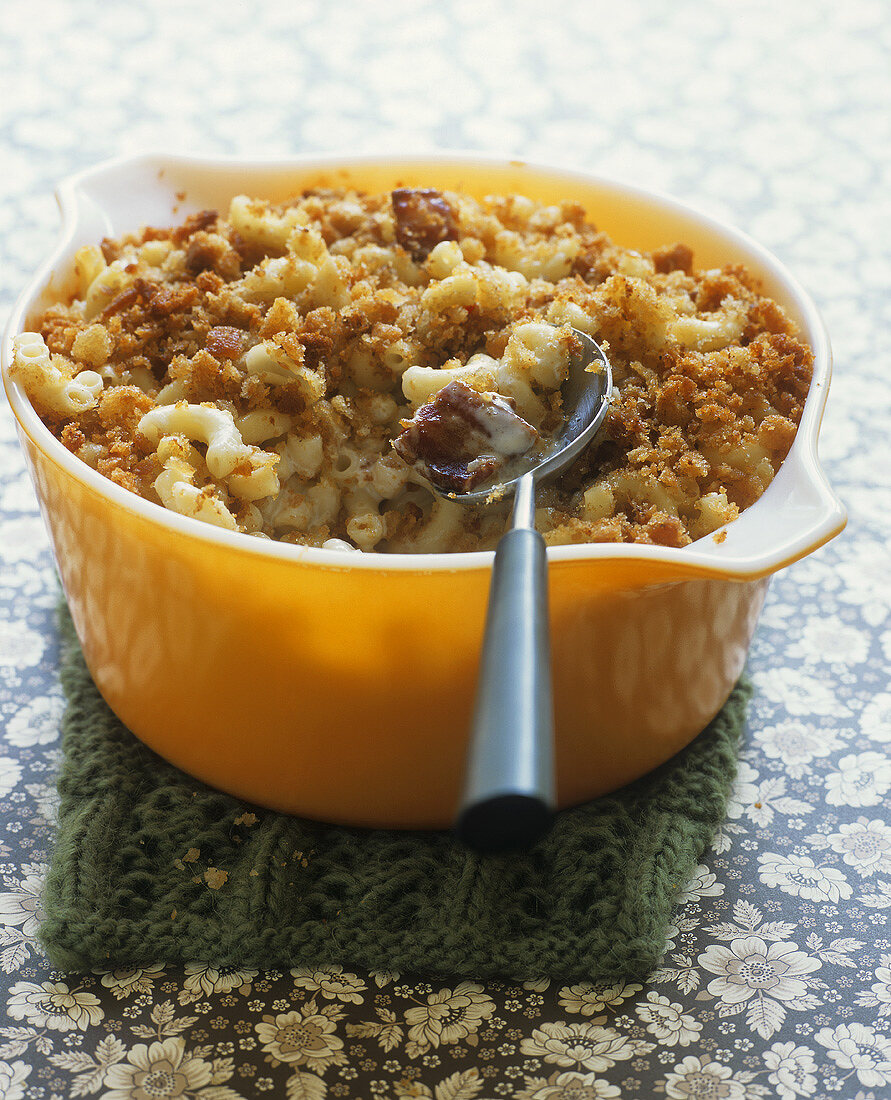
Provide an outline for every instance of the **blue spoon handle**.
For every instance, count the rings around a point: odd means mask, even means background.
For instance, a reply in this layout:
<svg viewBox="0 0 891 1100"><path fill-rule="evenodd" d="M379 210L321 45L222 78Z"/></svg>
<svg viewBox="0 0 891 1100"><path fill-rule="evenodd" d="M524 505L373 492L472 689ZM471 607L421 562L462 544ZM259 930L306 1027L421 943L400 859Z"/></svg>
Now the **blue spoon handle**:
<svg viewBox="0 0 891 1100"><path fill-rule="evenodd" d="M527 473L518 487L511 529L501 538L495 554L464 793L456 825L459 838L472 849L488 852L513 850L530 847L548 831L555 806L554 756L546 549L542 536L534 529L534 479Z"/></svg>

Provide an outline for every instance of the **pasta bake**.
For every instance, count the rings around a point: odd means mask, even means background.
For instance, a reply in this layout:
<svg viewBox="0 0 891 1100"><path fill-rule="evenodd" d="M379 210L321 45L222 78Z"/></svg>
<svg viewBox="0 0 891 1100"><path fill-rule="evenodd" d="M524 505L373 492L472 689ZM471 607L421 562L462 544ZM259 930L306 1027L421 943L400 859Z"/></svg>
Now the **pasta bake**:
<svg viewBox="0 0 891 1100"><path fill-rule="evenodd" d="M73 297L51 307L14 340L12 372L51 431L80 459L125 489L181 514L247 535L345 551L452 552L492 548L505 528L507 504L475 509L433 495L414 449L394 445L421 408L440 393L490 422L502 407L536 436L557 430L575 329L594 337L611 361L615 389L599 436L567 472L539 491L536 523L549 543L640 542L682 547L732 521L764 492L792 444L810 382L812 354L789 318L741 266L697 271L690 248L672 241L650 254L616 246L573 201L547 206L515 194L478 198L452 191L400 188L386 194L313 189L280 204L237 195L225 213L204 210L172 228L148 228L77 252ZM474 450L460 477L495 468Z"/></svg>

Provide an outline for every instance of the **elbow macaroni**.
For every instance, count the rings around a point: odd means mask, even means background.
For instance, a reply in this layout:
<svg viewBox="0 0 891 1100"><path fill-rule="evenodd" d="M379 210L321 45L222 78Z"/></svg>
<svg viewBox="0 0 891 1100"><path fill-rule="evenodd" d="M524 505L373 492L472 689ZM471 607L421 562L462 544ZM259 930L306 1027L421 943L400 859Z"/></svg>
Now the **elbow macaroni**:
<svg viewBox="0 0 891 1100"><path fill-rule="evenodd" d="M179 458L171 456L165 463L163 472L155 479L154 487L162 504L173 511L230 530L237 530L237 520L222 501L209 490L196 487L193 483L195 469Z"/></svg>
<svg viewBox="0 0 891 1100"><path fill-rule="evenodd" d="M208 405L191 405L185 402L179 402L174 405L154 409L145 414L139 422L138 431L151 443L157 445L163 436L179 434L189 439L202 441L207 447L206 460L209 471L215 478L222 478L230 474L247 450L233 419L232 414L225 410Z"/></svg>
<svg viewBox="0 0 891 1100"><path fill-rule="evenodd" d="M225 480L230 494L242 500L254 500L276 494L280 486L275 472L278 456L245 444L230 412L207 405L192 405L182 402L173 405L156 408L146 413L139 422L138 431L152 444L158 445L165 436L180 435L189 440L198 440L206 445L205 461L210 475L219 481Z"/></svg>
<svg viewBox="0 0 891 1100"><path fill-rule="evenodd" d="M13 342L14 352L11 374L20 381L31 397L41 406L51 413L59 415L78 415L94 407L103 388L103 379L95 370L85 370L72 375L72 364L57 356L51 356L43 337L39 333L25 332L15 337Z"/></svg>

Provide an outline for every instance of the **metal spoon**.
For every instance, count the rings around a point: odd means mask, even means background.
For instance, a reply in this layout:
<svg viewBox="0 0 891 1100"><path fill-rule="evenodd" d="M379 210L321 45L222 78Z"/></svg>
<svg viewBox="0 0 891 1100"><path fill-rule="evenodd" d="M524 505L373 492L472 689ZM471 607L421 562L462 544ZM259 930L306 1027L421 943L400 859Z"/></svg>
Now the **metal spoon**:
<svg viewBox="0 0 891 1100"><path fill-rule="evenodd" d="M553 723L548 612L546 544L534 527L536 485L564 471L593 439L606 414L612 389L611 365L601 348L588 336L573 329L582 347L571 360L569 374L561 389L566 422L543 460L498 488L498 498L514 493L511 525L496 547L464 790L456 822L457 835L468 847L485 852L513 850L530 847L549 830L556 803L554 768ZM484 504L492 499L492 487L458 495L433 488L440 495L470 504Z"/></svg>

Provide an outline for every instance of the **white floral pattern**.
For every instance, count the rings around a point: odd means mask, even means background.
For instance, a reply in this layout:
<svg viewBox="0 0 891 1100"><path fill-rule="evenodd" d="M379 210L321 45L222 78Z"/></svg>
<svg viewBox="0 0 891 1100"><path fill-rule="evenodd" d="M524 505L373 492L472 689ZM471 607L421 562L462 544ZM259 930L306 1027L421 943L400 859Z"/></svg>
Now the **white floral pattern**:
<svg viewBox="0 0 891 1100"><path fill-rule="evenodd" d="M851 1071L863 1085L883 1088L891 1084L891 1037L879 1033L874 1029L855 1022L849 1025L840 1025L834 1029L824 1028L817 1032L816 1041L825 1047L830 1058L843 1070Z"/></svg>
<svg viewBox="0 0 891 1100"><path fill-rule="evenodd" d="M104 1084L109 1087L103 1094L102 1100L175 1100L179 1098L220 1096L220 1090L203 1088L215 1082L214 1067L202 1058L186 1054L184 1039L170 1038L150 1045L137 1044L127 1052L126 1061L117 1062L109 1066L105 1075ZM236 1095L233 1090L226 1090L224 1094L234 1099ZM227 1073L219 1079L229 1079Z"/></svg>
<svg viewBox="0 0 891 1100"><path fill-rule="evenodd" d="M544 1023L532 1032L531 1036L523 1040L520 1047L521 1053L564 1067L582 1067L591 1071L602 1072L618 1063L652 1051L654 1044L622 1035L615 1028L602 1026L603 1018L589 1022L579 1023Z"/></svg>
<svg viewBox="0 0 891 1100"><path fill-rule="evenodd" d="M638 1017L645 1025L646 1029L662 1046L687 1046L698 1040L702 1029L702 1024L692 1016L684 1012L682 1004L673 1002L653 991L646 993L645 1000L634 1007Z"/></svg>
<svg viewBox="0 0 891 1100"><path fill-rule="evenodd" d="M761 882L780 889L787 893L814 901L837 901L851 897L852 889L843 873L835 869L816 865L811 857L794 855L786 856L775 853L759 854L760 871L759 875Z"/></svg>
<svg viewBox="0 0 891 1100"><path fill-rule="evenodd" d="M626 4L573 0L548 10L536 0L359 0L217 6L211 20L199 0L157 5L9 1L4 8L4 64L0 70L0 315L4 315L57 234L52 189L59 178L108 156L151 149L277 156L302 151L465 148L588 167L676 195L740 226L777 253L816 297L834 342L836 372L821 438L821 457L851 516L845 535L774 577L749 660L755 684L746 746L726 823L681 896L662 966L646 983L479 982L317 969L278 973L158 964L89 976L51 972L36 941L40 887L52 838L60 693L54 567L10 414L0 398L0 1100L286 1097L290 1100L652 1100L877 1100L891 1092L891 817L891 593L888 558L891 530L885 452L891 428L891 393L881 339L891 320L886 188L891 174L890 25L883 0Z"/></svg>
<svg viewBox="0 0 891 1100"><path fill-rule="evenodd" d="M23 1061L18 1060L11 1064L0 1060L0 1099L5 1100L22 1100L25 1095L24 1084L30 1073L30 1068Z"/></svg>
<svg viewBox="0 0 891 1100"><path fill-rule="evenodd" d="M233 967L216 967L199 963L197 964L186 964L184 969L185 975L178 999L180 1004L187 1004L194 1001L202 1000L214 993L227 993L233 990L240 990L246 993L250 990L251 981L257 974L257 970L241 969Z"/></svg>
<svg viewBox="0 0 891 1100"><path fill-rule="evenodd" d="M44 983L18 982L12 986L7 1002L7 1009L10 1019L23 1020L37 1027L58 1031L83 1030L103 1019L104 1013L99 1001L93 993L70 989L66 983L49 981Z"/></svg>
<svg viewBox="0 0 891 1100"><path fill-rule="evenodd" d="M776 1089L779 1100L793 1100L798 1096L812 1096L817 1082L815 1074L817 1067L811 1050L802 1046L797 1046L792 1042L775 1043L765 1055L764 1061L770 1072L767 1079Z"/></svg>
<svg viewBox="0 0 891 1100"><path fill-rule="evenodd" d="M16 927L22 940L28 940L35 936L39 927L41 916L41 894L45 869L45 865L24 864L22 868L22 876L4 876L5 885L10 888L8 892L0 893L0 924L7 938Z"/></svg>
<svg viewBox="0 0 891 1100"><path fill-rule="evenodd" d="M324 999L334 999L349 1003L363 1004L367 984L355 974L344 972L342 967L336 966L325 970L317 970L313 971L297 968L291 970L291 974L294 979L295 986L314 992L319 992Z"/></svg>
<svg viewBox="0 0 891 1100"><path fill-rule="evenodd" d="M123 969L104 972L100 972L101 985L110 990L116 999L125 999L134 994L143 994L150 993L154 987L154 980L164 975L164 967L159 964L146 967Z"/></svg>
<svg viewBox="0 0 891 1100"><path fill-rule="evenodd" d="M891 760L876 750L861 753L844 755L838 762L838 770L826 777L826 802L834 806L846 806L865 807L879 805L891 786Z"/></svg>
<svg viewBox="0 0 891 1100"><path fill-rule="evenodd" d="M768 943L757 934L733 939L728 946L712 945L698 958L700 966L709 973L717 975L707 986L708 993L719 999L725 1015L729 1015L747 1005L747 1023L766 1039L774 1034L785 1019L787 1009L802 1010L816 1007L818 1001L807 992L811 985L810 974L821 967L821 961L798 950L794 943L776 941Z"/></svg>

